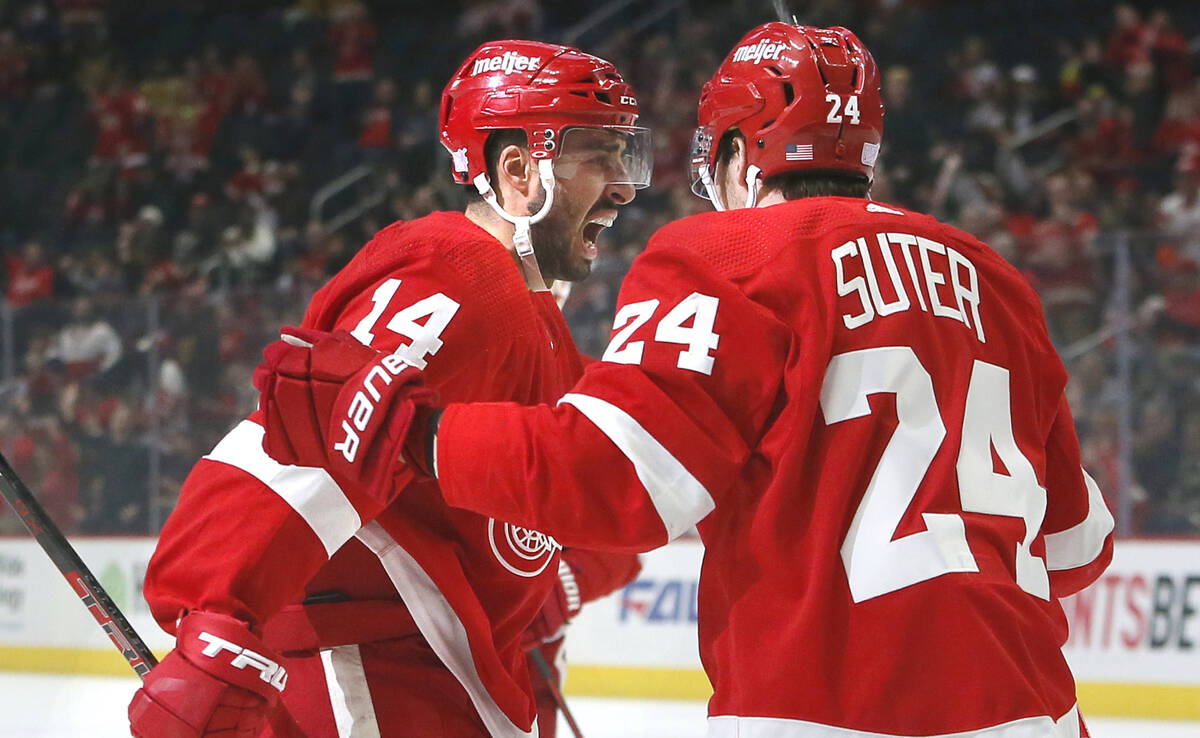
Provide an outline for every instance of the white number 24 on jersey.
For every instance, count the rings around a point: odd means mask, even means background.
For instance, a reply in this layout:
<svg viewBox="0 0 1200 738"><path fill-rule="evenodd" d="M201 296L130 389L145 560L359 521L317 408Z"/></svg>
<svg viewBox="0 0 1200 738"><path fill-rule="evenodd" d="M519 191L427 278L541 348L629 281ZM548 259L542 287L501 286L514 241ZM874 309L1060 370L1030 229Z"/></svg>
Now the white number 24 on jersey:
<svg viewBox="0 0 1200 738"><path fill-rule="evenodd" d="M889 346L834 355L827 368L819 400L828 425L870 415L869 395L894 392L898 424L869 482L840 550L854 602L860 602L952 572L975 572L979 569L967 541L962 517L956 513L921 513L927 530L893 538L946 434L930 377L910 346ZM1024 518L1026 536L1015 545L1015 582L1027 592L1044 600L1049 599L1049 582L1044 562L1029 551L1041 526L1047 506L1046 490L1038 484L1034 468L1018 448L1013 434L1008 370L976 359L967 391L960 446L956 466L962 511ZM995 473L991 452L993 447L1009 475Z"/></svg>
<svg viewBox="0 0 1200 738"><path fill-rule="evenodd" d="M686 346L677 359L677 367L708 375L712 374L715 358L708 353L718 347L720 336L713 331L720 302L718 298L693 292L669 311L658 323L654 339L661 343L672 343ZM603 361L636 365L642 362L645 341L629 341L633 335L652 318L661 303L657 298L628 304L621 307L614 319L613 330L617 331L602 357ZM693 320L691 326L684 325L689 319Z"/></svg>

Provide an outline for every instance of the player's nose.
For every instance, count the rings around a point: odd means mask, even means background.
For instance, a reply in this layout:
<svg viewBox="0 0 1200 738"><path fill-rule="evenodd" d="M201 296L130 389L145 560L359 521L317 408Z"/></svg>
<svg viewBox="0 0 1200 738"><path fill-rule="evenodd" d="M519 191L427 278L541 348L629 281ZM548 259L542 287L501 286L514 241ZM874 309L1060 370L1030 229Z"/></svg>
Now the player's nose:
<svg viewBox="0 0 1200 738"><path fill-rule="evenodd" d="M604 195L606 199L616 205L625 205L632 201L636 195L636 188L631 184L607 184Z"/></svg>

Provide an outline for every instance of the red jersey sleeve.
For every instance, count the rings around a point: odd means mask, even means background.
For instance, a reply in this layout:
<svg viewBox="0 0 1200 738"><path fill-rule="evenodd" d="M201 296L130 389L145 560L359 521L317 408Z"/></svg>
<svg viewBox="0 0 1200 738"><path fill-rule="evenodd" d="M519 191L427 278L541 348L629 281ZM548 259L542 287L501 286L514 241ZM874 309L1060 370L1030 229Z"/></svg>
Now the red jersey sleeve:
<svg viewBox="0 0 1200 738"><path fill-rule="evenodd" d="M590 602L605 596L634 580L641 570L641 564L637 554L605 552L572 548L563 550L562 557L567 564L578 590L578 597L580 604Z"/></svg>
<svg viewBox="0 0 1200 738"><path fill-rule="evenodd" d="M1075 593L1095 581L1110 563L1113 552L1114 519L1097 484L1081 466L1079 445L1073 419L1064 396L1060 403L1047 443L1047 466L1046 477L1047 509L1042 529L1045 534L1046 564L1053 596L1059 598Z"/></svg>
<svg viewBox="0 0 1200 738"><path fill-rule="evenodd" d="M147 571L145 595L158 622L171 633L180 614L188 609L227 613L258 626L286 604L298 602L309 579L355 532L382 512L386 503L342 488L324 469L281 465L262 451L263 429L255 414L238 424L187 476L178 504L165 525ZM332 283L313 302L304 324L326 330L345 329L364 342L384 351L405 351L413 362L424 368L431 385L466 384L468 377L458 377L462 353L480 349L481 311L470 304L451 267L434 259L424 259L376 279L362 290Z"/></svg>
<svg viewBox="0 0 1200 738"><path fill-rule="evenodd" d="M601 361L588 366L581 381L554 406L522 407L510 404L449 405L440 421L435 458L441 489L448 504L549 532L566 545L598 549L647 550L663 544L694 526L719 504L750 455L779 398L782 369L790 348L790 331L742 292L738 280L681 247L687 230L670 226L659 233L629 271L621 291L612 340Z"/></svg>

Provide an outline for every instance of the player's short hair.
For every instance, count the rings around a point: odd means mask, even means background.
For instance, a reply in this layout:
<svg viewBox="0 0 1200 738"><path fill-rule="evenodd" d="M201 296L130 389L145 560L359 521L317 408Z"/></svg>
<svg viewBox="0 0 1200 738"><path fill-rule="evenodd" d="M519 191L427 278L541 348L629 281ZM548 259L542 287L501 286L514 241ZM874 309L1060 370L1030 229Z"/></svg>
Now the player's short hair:
<svg viewBox="0 0 1200 738"><path fill-rule="evenodd" d="M872 184L862 175L841 170L807 170L781 173L764 179L762 186L764 190L779 190L788 201L809 197L827 196L867 198Z"/></svg>
<svg viewBox="0 0 1200 738"><path fill-rule="evenodd" d="M784 172L765 178L762 182L762 190L778 190L788 201L810 197L829 196L867 198L872 184L863 174L841 170L798 170ZM733 153L733 142L735 137L744 138L742 134L734 128L724 134L719 142L716 162L728 161Z"/></svg>
<svg viewBox="0 0 1200 738"><path fill-rule="evenodd" d="M528 148L528 137L523 129L496 129L489 133L484 145L484 152L486 171L490 182L494 185L497 181L497 167L499 154L507 147L513 145ZM475 199L482 200L473 184L463 185ZM500 188L493 186L498 201L503 204Z"/></svg>

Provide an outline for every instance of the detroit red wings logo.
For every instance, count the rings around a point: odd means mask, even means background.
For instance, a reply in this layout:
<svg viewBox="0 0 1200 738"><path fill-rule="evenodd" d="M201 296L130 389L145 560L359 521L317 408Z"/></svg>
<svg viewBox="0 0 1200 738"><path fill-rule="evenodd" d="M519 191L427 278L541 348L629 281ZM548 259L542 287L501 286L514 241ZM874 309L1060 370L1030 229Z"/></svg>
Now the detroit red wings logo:
<svg viewBox="0 0 1200 738"><path fill-rule="evenodd" d="M489 519L488 526L488 535L492 550L500 564L510 572L519 576L531 578L544 572L555 553L563 547L552 537L538 531Z"/></svg>

